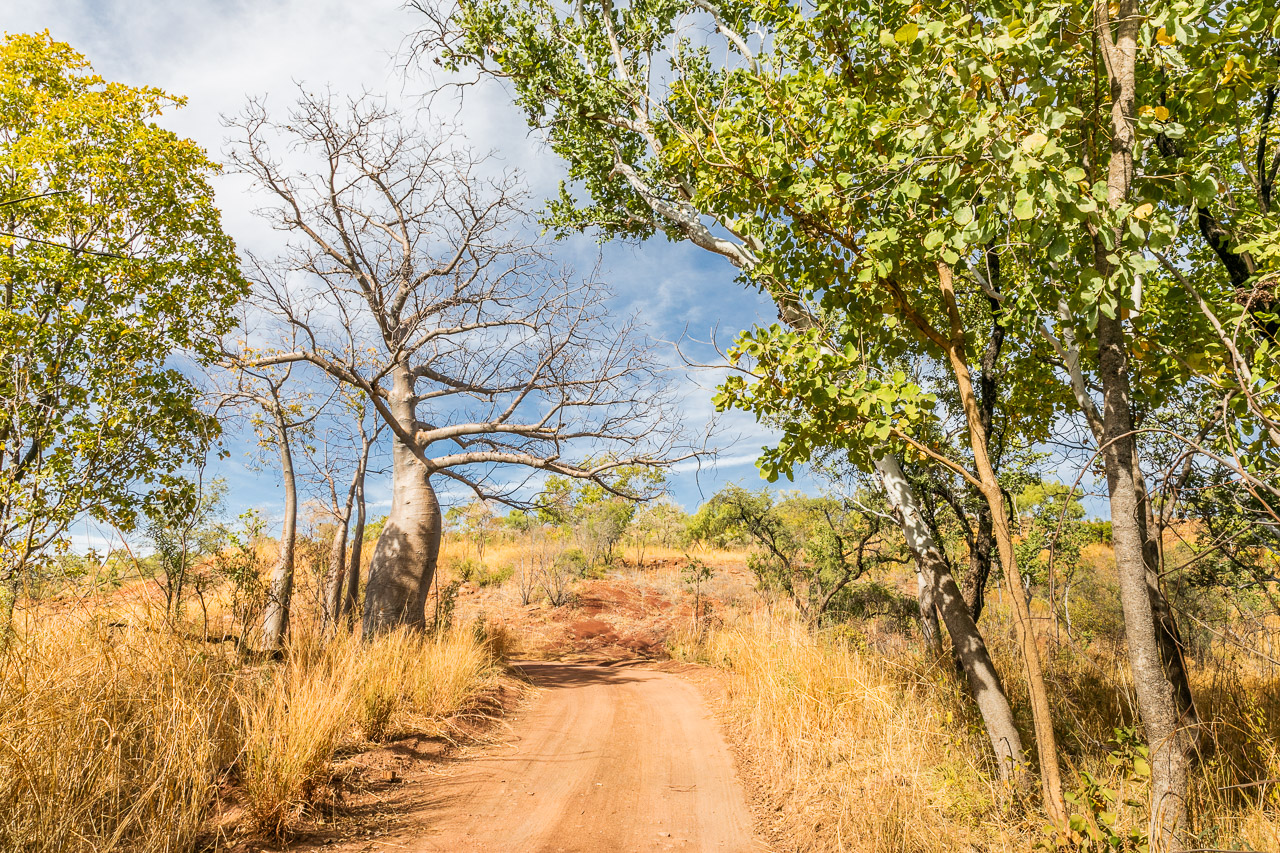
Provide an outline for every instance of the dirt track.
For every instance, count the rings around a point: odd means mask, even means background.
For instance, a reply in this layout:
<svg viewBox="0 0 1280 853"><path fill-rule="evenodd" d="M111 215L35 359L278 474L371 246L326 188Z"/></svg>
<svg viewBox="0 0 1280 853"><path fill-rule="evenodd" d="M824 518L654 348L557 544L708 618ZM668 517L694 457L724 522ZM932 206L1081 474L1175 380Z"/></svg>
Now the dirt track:
<svg viewBox="0 0 1280 853"><path fill-rule="evenodd" d="M509 746L465 763L457 772L435 782L431 807L419 814L426 832L406 848L417 851L508 851L516 853L661 851L753 851L763 849L753 840L750 815L728 749L697 688L679 676L644 668L537 662L520 666L541 692L515 719Z"/></svg>

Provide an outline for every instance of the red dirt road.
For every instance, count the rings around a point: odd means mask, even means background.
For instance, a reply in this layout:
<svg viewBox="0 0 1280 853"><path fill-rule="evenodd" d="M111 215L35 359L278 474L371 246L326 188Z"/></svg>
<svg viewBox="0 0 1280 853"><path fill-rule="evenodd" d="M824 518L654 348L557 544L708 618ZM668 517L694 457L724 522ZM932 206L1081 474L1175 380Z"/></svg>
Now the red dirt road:
<svg viewBox="0 0 1280 853"><path fill-rule="evenodd" d="M697 687L677 675L643 668L530 661L520 667L541 691L513 722L512 743L461 765L458 772L434 782L432 804L417 814L425 832L404 847L414 851L500 851L512 853L618 853L672 850L735 853L764 849L753 839L750 813L727 746Z"/></svg>

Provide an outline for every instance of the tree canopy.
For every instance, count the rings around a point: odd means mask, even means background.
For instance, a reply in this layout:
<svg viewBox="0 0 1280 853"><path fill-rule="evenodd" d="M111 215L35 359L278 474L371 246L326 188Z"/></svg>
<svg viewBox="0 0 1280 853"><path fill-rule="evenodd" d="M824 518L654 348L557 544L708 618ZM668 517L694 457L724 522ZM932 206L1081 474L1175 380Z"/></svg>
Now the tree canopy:
<svg viewBox="0 0 1280 853"><path fill-rule="evenodd" d="M184 492L183 466L201 458L220 427L199 405L199 392L186 371L213 358L216 336L232 325L232 308L245 291L232 241L223 232L209 179L218 169L199 146L155 124L154 119L184 102L153 87L131 87L101 79L78 52L44 34L7 36L0 45L0 377L0 571L7 580L31 560L64 542L68 524L82 514L129 530L146 504Z"/></svg>

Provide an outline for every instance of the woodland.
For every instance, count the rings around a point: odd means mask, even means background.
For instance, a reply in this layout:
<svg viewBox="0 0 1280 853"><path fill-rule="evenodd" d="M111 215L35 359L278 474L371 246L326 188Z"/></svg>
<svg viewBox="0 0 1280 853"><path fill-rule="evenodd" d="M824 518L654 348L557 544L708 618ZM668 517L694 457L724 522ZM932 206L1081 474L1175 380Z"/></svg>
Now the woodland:
<svg viewBox="0 0 1280 853"><path fill-rule="evenodd" d="M17 851L279 849L342 817L344 759L408 734L462 744L501 722L516 660L569 654L545 633L580 625L584 606L608 593L660 597L635 658L688 661L725 685L721 719L756 790L756 834L776 850L1266 851L1280 849L1280 205L1280 7L1260 0L924 3L809 0L415 0L407 5L403 63L440 76L415 114L375 94L306 89L246 100L214 153L162 126L181 95L102 79L78 50L46 33L5 35L0 58L0 849ZM560 246L576 234L645 248L674 242L731 271L737 290L767 297L777 318L740 330L706 362L654 339L642 319L617 311L606 270L575 271ZM520 177L430 113L433 96L497 82L566 176L556 196L532 199ZM680 472L715 461L722 437L686 420L677 373L714 375L716 411L744 413L772 431L753 477L684 508L668 496ZM239 249L225 229L213 188L228 173L251 183L262 227L281 237L274 255ZM234 435L246 436L281 505L236 516L220 468ZM85 522L119 534L107 554L73 545ZM389 489L389 512L370 506L371 489Z"/></svg>

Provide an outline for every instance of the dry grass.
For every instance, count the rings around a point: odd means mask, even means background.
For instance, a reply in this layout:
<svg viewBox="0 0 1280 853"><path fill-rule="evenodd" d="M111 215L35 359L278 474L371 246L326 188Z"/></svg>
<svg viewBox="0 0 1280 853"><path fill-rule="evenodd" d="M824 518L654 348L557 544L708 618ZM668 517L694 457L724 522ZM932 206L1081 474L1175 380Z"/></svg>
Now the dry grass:
<svg viewBox="0 0 1280 853"><path fill-rule="evenodd" d="M855 632L815 637L787 615L756 613L697 636L692 634L671 644L673 655L719 667L728 672L728 716L750 778L767 807L770 836L780 850L876 853L929 853L954 850L1025 851L1048 837L1037 802L1014 796L994 779L980 725L945 663L928 664L914 648L868 649ZM1193 783L1193 822L1188 840L1201 848L1280 851L1280 681L1269 675L1238 675L1248 669L1236 661L1228 669L1197 667L1197 699L1205 724L1201 759ZM1116 831L1146 830L1147 780L1135 770L1133 742L1115 732L1132 720L1124 680L1110 677L1123 669L1062 651L1046 661L1063 745L1064 784L1078 794L1114 790L1118 803L1097 806L1116 813ZM1001 638L993 646L1016 708L1026 706L1012 653ZM1094 850L1083 842L1071 850ZM1029 738L1030 720L1021 721Z"/></svg>
<svg viewBox="0 0 1280 853"><path fill-rule="evenodd" d="M749 768L745 776L757 780L758 792L774 811L769 832L781 850L897 852L951 851L980 843L980 849L1025 850L1026 825L1010 816L1006 797L977 756L983 755L981 739L945 675L908 657L859 650L844 639L814 637L795 621L759 614L710 632L694 647L675 648L681 654L728 670L729 713Z"/></svg>
<svg viewBox="0 0 1280 853"><path fill-rule="evenodd" d="M28 853L122 850L169 853L195 849L218 804L218 788L232 780L253 827L270 835L285 836L328 783L334 751L399 734L435 735L452 730L450 719L467 710L497 675L495 643L474 629L458 630L438 639L397 631L366 645L346 633L326 642L305 623L296 626L282 662L247 666L228 649L187 639L161 625L113 629L102 611L75 618L63 613L17 635L0 655L0 850Z"/></svg>
<svg viewBox="0 0 1280 853"><path fill-rule="evenodd" d="M242 723L235 693L237 674L232 661L164 632L111 629L94 620L77 624L65 621L11 641L2 654L0 675L0 849L15 851L87 851L105 850L174 851L190 850L210 812L219 778L238 756Z"/></svg>

